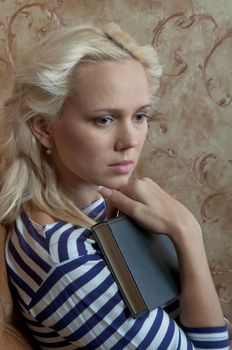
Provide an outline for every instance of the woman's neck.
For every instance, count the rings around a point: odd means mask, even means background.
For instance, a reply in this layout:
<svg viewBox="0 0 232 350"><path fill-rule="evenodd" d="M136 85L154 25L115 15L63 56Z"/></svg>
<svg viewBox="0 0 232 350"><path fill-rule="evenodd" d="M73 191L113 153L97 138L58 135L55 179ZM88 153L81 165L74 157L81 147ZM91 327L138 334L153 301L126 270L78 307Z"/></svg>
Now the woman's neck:
<svg viewBox="0 0 232 350"><path fill-rule="evenodd" d="M89 184L85 186L84 185L78 188L70 188L72 187L66 188L68 187L63 188L63 190L69 199L81 210L87 207L100 198L101 198L101 196L97 191L97 187L96 185L92 185L90 186Z"/></svg>

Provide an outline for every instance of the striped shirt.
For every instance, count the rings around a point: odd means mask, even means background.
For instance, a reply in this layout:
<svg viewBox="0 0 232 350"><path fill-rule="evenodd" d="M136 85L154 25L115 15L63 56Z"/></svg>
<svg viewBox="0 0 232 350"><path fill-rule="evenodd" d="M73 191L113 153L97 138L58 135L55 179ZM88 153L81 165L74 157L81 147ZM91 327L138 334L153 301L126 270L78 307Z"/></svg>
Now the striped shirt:
<svg viewBox="0 0 232 350"><path fill-rule="evenodd" d="M136 319L132 318L129 311L124 302L113 277L106 264L90 230L62 221L41 226L32 221L23 211L16 221L13 229L10 233L6 245L6 259L9 276L15 300L19 303L24 318L34 338L41 349L63 349L67 350L78 349L87 350L104 349L108 350L135 349L141 350L150 349L154 350L177 349L185 350L200 349L228 349L228 335L226 327L194 328L188 328L180 326L160 307ZM83 211L96 221L104 220L106 215L106 205L104 199L99 199Z"/></svg>

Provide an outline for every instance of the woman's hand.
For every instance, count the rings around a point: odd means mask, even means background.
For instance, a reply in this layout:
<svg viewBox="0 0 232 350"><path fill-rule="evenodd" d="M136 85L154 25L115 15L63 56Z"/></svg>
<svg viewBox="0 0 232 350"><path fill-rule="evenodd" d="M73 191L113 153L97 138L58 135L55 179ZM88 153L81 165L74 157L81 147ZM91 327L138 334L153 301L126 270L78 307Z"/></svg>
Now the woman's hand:
<svg viewBox="0 0 232 350"><path fill-rule="evenodd" d="M190 211L174 198L168 194L149 178L141 178L143 179L134 180L122 187L119 191L115 190L110 190L103 187L100 187L99 191L108 201L110 209L116 208L132 218L141 226L157 233L167 233L174 241L179 239L179 235L186 231L190 232L194 229L200 231L200 227L197 222L197 221Z"/></svg>
<svg viewBox="0 0 232 350"><path fill-rule="evenodd" d="M99 191L108 201L111 208L116 208L132 218L143 227L158 233L165 233L169 235L175 244L180 270L181 287L180 306L180 320L184 325L192 327L204 327L225 325L218 297L211 276L204 247L202 234L200 226L195 218L182 204L162 190L158 185L148 178L144 178L140 180L135 180L122 187L120 191L108 189L100 186Z"/></svg>

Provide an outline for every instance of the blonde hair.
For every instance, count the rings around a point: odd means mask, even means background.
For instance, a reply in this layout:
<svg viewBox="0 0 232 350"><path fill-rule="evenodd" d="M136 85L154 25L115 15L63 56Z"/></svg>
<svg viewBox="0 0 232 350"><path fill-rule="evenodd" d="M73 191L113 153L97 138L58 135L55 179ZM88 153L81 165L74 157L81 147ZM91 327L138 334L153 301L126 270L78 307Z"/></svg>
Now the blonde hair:
<svg viewBox="0 0 232 350"><path fill-rule="evenodd" d="M28 124L30 118L43 115L53 120L59 117L63 105L67 98L71 96L75 90L74 80L78 82L78 68L83 65L101 63L105 61L120 61L128 59L137 59L144 67L149 81L151 100L151 104L155 103L155 94L158 88L161 71L155 50L150 46L140 46L127 34L121 31L117 25L111 23L102 29L87 25L64 28L50 33L38 44L29 51L15 71L15 81L11 97L5 103L3 116L0 127L0 159L4 159L5 168L0 185L0 222L8 224L13 223L22 209L26 207L29 201L33 201L39 208L55 218L89 228L94 222L89 218L70 201L59 185L54 170L49 164L40 144L33 135Z"/></svg>

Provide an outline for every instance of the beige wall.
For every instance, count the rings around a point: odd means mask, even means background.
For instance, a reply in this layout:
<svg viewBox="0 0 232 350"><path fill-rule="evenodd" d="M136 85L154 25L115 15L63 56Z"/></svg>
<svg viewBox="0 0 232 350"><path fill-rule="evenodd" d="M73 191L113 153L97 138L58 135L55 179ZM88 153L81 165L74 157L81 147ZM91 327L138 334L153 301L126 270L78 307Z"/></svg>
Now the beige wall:
<svg viewBox="0 0 232 350"><path fill-rule="evenodd" d="M232 136L231 138L232 122L232 5L231 0L88 0L53 0L33 2L33 0L0 0L0 104L10 90L13 67L25 49L48 32L63 25L81 23L88 21L98 23L113 21L117 22L127 31L136 37L140 43L151 43L157 48L164 71L160 92L160 100L155 121L151 123L149 139L137 172L141 176L149 176L189 207L202 224L209 261L225 314L232 320L232 250L231 246L232 230Z"/></svg>

